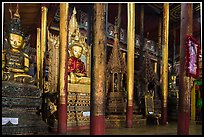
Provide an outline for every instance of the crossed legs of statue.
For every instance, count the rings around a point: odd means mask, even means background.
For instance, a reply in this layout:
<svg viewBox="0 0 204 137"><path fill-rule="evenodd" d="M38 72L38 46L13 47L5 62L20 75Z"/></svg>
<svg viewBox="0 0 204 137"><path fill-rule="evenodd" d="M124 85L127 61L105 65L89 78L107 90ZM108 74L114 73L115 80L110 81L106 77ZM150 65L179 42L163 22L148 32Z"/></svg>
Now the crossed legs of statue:
<svg viewBox="0 0 204 137"><path fill-rule="evenodd" d="M78 83L83 84L90 84L90 78L88 77L81 77L77 76L73 73L70 73L70 75L68 75L68 81L69 83L80 84Z"/></svg>

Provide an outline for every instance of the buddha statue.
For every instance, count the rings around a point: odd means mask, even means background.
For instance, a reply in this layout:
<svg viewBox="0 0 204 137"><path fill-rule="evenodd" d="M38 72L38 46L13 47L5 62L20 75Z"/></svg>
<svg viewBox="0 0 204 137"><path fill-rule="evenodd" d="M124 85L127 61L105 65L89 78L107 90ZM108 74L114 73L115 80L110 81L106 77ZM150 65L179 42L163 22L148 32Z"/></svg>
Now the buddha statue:
<svg viewBox="0 0 204 137"><path fill-rule="evenodd" d="M87 58L87 56L89 53L89 48L85 41L85 37L81 35L77 21L76 16L76 10L74 7L73 12L69 24L69 46L68 50L69 54L68 63L68 81L69 83L78 84L90 84L90 78L87 73L86 67L88 68L87 62L85 67L85 63L81 60L82 55L84 55L86 56L86 61L90 59Z"/></svg>
<svg viewBox="0 0 204 137"><path fill-rule="evenodd" d="M70 55L68 59L68 82L71 83L89 84L90 84L90 78L87 77L87 73L86 68L84 62L80 59L83 53L83 48L82 43L80 43L77 35L74 34L76 34L75 32L72 36L74 37L74 39L69 48L69 54L70 52L69 56Z"/></svg>
<svg viewBox="0 0 204 137"><path fill-rule="evenodd" d="M32 76L28 74L29 70L29 48L28 41L30 37L25 37L24 33L23 33L20 20L20 16L18 12L18 10L16 10L16 12L13 17L11 15L11 21L10 19L8 31L5 36L4 41L3 49L2 54L2 80L5 81L14 81L24 83L30 83L30 84L35 82L35 80Z"/></svg>

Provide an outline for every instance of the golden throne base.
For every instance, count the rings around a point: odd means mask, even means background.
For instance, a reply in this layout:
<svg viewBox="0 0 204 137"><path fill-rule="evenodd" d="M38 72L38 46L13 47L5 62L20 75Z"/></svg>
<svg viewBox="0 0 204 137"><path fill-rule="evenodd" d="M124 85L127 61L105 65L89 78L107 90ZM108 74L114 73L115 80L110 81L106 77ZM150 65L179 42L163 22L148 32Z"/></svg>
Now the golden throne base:
<svg viewBox="0 0 204 137"><path fill-rule="evenodd" d="M89 93L90 95L90 85L86 84L78 84L68 83L68 94L70 92L83 93Z"/></svg>
<svg viewBox="0 0 204 137"><path fill-rule="evenodd" d="M90 125L90 116L86 116L82 114L85 113L90 112L90 85L86 84L78 84L68 83L68 94L67 111L67 116L68 114L67 122L68 120L67 126L68 130L73 130L88 129Z"/></svg>

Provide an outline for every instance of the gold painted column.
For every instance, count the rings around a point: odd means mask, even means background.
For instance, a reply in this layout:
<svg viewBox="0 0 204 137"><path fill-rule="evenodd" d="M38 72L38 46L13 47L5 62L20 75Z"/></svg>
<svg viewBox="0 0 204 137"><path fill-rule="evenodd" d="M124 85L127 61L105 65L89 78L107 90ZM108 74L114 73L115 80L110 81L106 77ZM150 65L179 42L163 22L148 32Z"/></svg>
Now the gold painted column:
<svg viewBox="0 0 204 137"><path fill-rule="evenodd" d="M102 3L95 3L93 6L93 43L91 59L92 64L91 71L91 100L90 98L91 103L91 107L90 128L90 135L103 135L105 132L105 92L106 64L106 54L105 45L106 41L105 24L105 16L106 4Z"/></svg>
<svg viewBox="0 0 204 137"><path fill-rule="evenodd" d="M44 96L45 91L44 88L45 72L45 68L46 64L45 66L46 56L45 58L46 49L47 39L46 35L47 27L46 29L47 25L47 11L48 11L47 7L43 6L41 8L41 33L40 38L41 36L40 43L40 62L41 60L40 65L39 87L42 93L42 110L46 112L47 104L46 100ZM44 113L42 113L42 118L45 122L46 120L46 114Z"/></svg>
<svg viewBox="0 0 204 137"><path fill-rule="evenodd" d="M40 77L39 86L42 92L44 93L44 81L45 77L44 79L45 75L44 76L45 72L45 63L46 59L45 55L47 39L46 35L47 27L46 29L47 25L47 11L48 11L47 7L44 6L42 7L41 8L42 15L41 20L41 41L40 39L41 45L41 61L40 65L41 63L40 68L41 66L40 71Z"/></svg>
<svg viewBox="0 0 204 137"><path fill-rule="evenodd" d="M168 44L169 28L169 5L168 3L164 3L163 8L163 31L164 31L163 35L163 39L162 56L162 90L163 96L162 103L161 120L161 124L163 125L167 124L167 104L168 88Z"/></svg>
<svg viewBox="0 0 204 137"><path fill-rule="evenodd" d="M59 57L59 93L58 112L58 133L63 134L67 132L67 95L68 77L68 59L68 37L68 12L69 4L67 3L60 3L60 32L59 36L60 40L59 53L60 54Z"/></svg>
<svg viewBox="0 0 204 137"><path fill-rule="evenodd" d="M128 44L127 51L127 95L128 95L126 119L126 125L128 128L132 128L132 124L133 118L132 120L133 114L133 97L134 79L134 56L135 36L135 4L133 3L128 3L128 9L127 7L128 17L128 21L127 40L127 46Z"/></svg>
<svg viewBox="0 0 204 137"><path fill-rule="evenodd" d="M41 66L41 44L40 40L41 38L40 39L41 34L40 36L41 32L40 28L37 28L37 41L36 45L37 43L36 48L36 55L37 53L36 58L36 62L37 68L36 77L38 81L39 79L40 81L40 74L41 70L40 72ZM38 87L39 89L40 85L39 81L37 83L37 89Z"/></svg>
<svg viewBox="0 0 204 137"><path fill-rule="evenodd" d="M185 49L186 39L186 35L192 35L193 14L193 4L181 3L181 15L180 34L180 52L179 77L179 95L178 114L178 126L177 131L178 135L189 135L189 131L190 113L190 84L189 86L190 78L188 77L186 77L185 66L185 59L186 53Z"/></svg>

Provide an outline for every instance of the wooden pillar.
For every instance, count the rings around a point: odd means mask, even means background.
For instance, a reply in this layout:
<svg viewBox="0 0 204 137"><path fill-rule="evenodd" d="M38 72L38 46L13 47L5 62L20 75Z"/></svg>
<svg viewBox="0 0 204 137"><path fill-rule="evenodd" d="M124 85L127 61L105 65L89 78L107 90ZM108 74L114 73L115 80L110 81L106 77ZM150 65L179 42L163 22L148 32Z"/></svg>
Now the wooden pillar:
<svg viewBox="0 0 204 137"><path fill-rule="evenodd" d="M180 34L180 52L179 77L179 96L178 115L178 126L177 131L178 135L188 135L189 133L190 111L190 94L189 77L186 77L185 66L185 58L186 54L185 47L186 39L186 35L192 35L192 31L193 13L193 4L182 3L181 6L181 15Z"/></svg>
<svg viewBox="0 0 204 137"><path fill-rule="evenodd" d="M161 47L162 33L162 17L163 16L159 15L159 20L158 35L158 55L157 68L158 78L160 81L160 76L161 78L160 74L161 76L161 55L160 57L161 53ZM158 89L159 91L161 90L159 89Z"/></svg>
<svg viewBox="0 0 204 137"><path fill-rule="evenodd" d="M127 106L126 121L126 125L128 128L132 128L132 124L133 118L132 120L133 114L133 97L134 79L134 56L135 36L135 4L133 3L128 3L128 22L127 38L127 46L128 44L127 50L128 54L127 52L127 93L128 97Z"/></svg>
<svg viewBox="0 0 204 137"><path fill-rule="evenodd" d="M162 91L163 95L162 102L161 121L162 126L163 125L167 124L167 104L168 88L168 43L169 27L169 5L168 3L164 3L163 8L163 28L164 32L163 35L163 39L162 56Z"/></svg>
<svg viewBox="0 0 204 137"><path fill-rule="evenodd" d="M67 3L60 3L60 33L59 35L60 41L59 54L60 52L59 59L59 68L60 72L59 73L59 94L58 113L58 133L63 134L67 132L67 93L68 77L67 73L68 67L68 63L67 65L68 59L68 37L68 12L69 4Z"/></svg>
<svg viewBox="0 0 204 137"><path fill-rule="evenodd" d="M106 57L105 44L106 40L105 25L105 14L106 4L102 3L95 3L93 9L94 18L93 21L93 43L91 60L92 64L91 71L91 107L90 128L90 134L93 135L103 135L105 132L105 92L106 64Z"/></svg>
<svg viewBox="0 0 204 137"><path fill-rule="evenodd" d="M143 95L145 88L144 78L146 77L144 72L146 71L143 69L146 69L142 67L144 67L143 64L143 60L144 60L143 56L144 44L144 5L141 5L140 14L140 51L139 60L140 64L139 62L140 66L140 92L139 90L140 94L139 100L140 102L142 97L140 96ZM141 107L145 107L143 106L145 105L141 106Z"/></svg>
<svg viewBox="0 0 204 137"><path fill-rule="evenodd" d="M36 76L37 80L39 80L40 80L40 74L41 70L40 72L41 66L41 42L40 41L41 37L40 39L41 33L40 35L41 31L40 28L37 28L37 35L36 50L36 55L37 53L36 58L36 63L37 67L36 65L37 69ZM40 88L40 82L38 81L37 84L37 88Z"/></svg>
<svg viewBox="0 0 204 137"><path fill-rule="evenodd" d="M46 35L47 29L46 30L47 24L47 11L48 11L47 7L43 6L41 8L41 33L40 38L41 36L40 43L40 64L39 62L40 66L40 70L39 73L40 71L39 78L39 87L42 93L42 110L45 111L46 111L47 103L45 98L44 95L45 90L44 89L45 72L45 68L46 64L45 65L46 59L46 55L45 57L46 51L47 39ZM42 118L45 122L46 120L46 114L44 113L42 113Z"/></svg>
<svg viewBox="0 0 204 137"><path fill-rule="evenodd" d="M40 43L41 41L41 45L40 49L41 53L40 57L41 55L40 72L39 86L42 92L44 92L44 79L45 67L45 63L46 59L45 54L46 49L47 37L46 38L47 34L46 32L47 30L47 11L48 11L47 7L43 6L44 7L41 7L42 14L41 21L41 38Z"/></svg>

